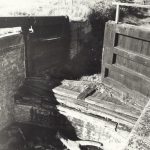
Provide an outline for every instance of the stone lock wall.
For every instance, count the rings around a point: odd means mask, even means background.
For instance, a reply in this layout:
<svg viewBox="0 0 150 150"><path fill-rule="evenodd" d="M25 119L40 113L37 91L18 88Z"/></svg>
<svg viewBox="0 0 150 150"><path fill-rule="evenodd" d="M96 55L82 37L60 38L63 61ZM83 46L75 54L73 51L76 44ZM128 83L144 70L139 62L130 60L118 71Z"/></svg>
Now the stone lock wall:
<svg viewBox="0 0 150 150"><path fill-rule="evenodd" d="M70 22L70 42L69 53L69 57L70 59L68 64L70 68L70 70L71 71L73 71L72 74L79 76L87 74L91 74L100 70L100 66L101 50L100 46L101 44L100 40L94 35L91 23L88 20L83 22L81 21L74 21ZM74 70L71 69L73 66L74 68Z"/></svg>
<svg viewBox="0 0 150 150"><path fill-rule="evenodd" d="M13 34L15 35L0 37L0 130L6 126L13 121L14 97L13 99L14 94L18 88L22 83L23 79L24 81L25 74L24 55L24 45L23 38L21 34Z"/></svg>

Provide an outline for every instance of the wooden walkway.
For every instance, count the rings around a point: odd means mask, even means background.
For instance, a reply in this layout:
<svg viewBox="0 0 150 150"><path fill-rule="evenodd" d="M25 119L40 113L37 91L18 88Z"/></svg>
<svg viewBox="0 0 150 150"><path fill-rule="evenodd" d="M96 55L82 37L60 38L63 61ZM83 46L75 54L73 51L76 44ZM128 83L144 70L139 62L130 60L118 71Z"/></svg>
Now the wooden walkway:
<svg viewBox="0 0 150 150"><path fill-rule="evenodd" d="M131 103L133 102L122 101L116 98L112 95L110 95L110 93L112 89L105 90L107 87L102 84L98 85L100 87L101 85L101 89L104 89L104 91L97 90L93 93L90 95L86 95L88 96L84 98L86 99L78 99L78 97L82 92L83 94L85 90L91 86L93 86L91 82L91 84L87 84L84 90L83 89L82 87L84 87L83 83L80 81L74 81L79 84L75 86L74 85L73 81L71 86L71 82L70 80L70 85L61 85L53 89L54 94L58 102L69 107L78 109L85 113L93 114L99 116L109 119L118 123L124 124L131 127L132 126L134 125L140 115L141 112L144 107L138 107L138 105L135 105Z"/></svg>

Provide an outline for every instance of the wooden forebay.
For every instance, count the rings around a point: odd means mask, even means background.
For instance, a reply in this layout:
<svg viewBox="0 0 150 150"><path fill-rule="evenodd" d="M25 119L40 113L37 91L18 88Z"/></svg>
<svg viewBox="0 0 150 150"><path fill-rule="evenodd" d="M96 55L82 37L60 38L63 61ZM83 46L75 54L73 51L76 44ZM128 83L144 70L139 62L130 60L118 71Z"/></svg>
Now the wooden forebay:
<svg viewBox="0 0 150 150"><path fill-rule="evenodd" d="M115 24L117 23L111 21L106 23L105 32L104 46L103 53L102 76L102 81L108 85L117 87L118 88L126 88L133 93L140 93L144 95L149 97L150 95L150 29L145 28L132 25L124 24Z"/></svg>
<svg viewBox="0 0 150 150"><path fill-rule="evenodd" d="M88 114L92 114L97 116L105 118L109 120L109 119L117 123L119 123L129 126L127 127L131 127L133 126L140 115L141 111L143 108L127 103L122 102L118 99L111 95L109 89L103 92L100 90L96 90L93 94L89 95L83 99L78 99L78 97L84 93L91 87L95 86L91 83L91 84L84 83L79 81L76 81L77 85L73 85L75 81L71 83L71 80L70 83L72 84L67 85L61 85L53 89L54 95L57 100L59 103L71 108L79 110L84 113ZM101 89L106 88L101 84L100 85L96 85ZM83 88L83 84L87 84L87 88Z"/></svg>
<svg viewBox="0 0 150 150"><path fill-rule="evenodd" d="M126 104L112 97L108 89L103 89L105 88L103 84L95 85L94 83L85 81L64 80L56 87L56 80L49 80L37 77L31 77L25 79L23 86L19 88L19 89L15 96L15 106L14 113L15 121L27 124L31 124L48 128L51 128L55 130L66 130L71 136L72 128L76 131L77 137L86 140L98 141L104 143L105 147L109 147L109 143L115 145L115 148L111 149L114 150L122 145L120 144L125 141L131 130L131 129L140 115L141 109L133 105Z"/></svg>

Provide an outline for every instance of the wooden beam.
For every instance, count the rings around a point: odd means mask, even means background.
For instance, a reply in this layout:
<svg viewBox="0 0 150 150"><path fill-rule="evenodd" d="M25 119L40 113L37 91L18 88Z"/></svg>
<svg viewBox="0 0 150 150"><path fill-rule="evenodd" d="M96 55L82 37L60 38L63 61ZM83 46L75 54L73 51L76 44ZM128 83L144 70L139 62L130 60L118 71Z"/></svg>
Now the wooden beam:
<svg viewBox="0 0 150 150"><path fill-rule="evenodd" d="M65 97L77 99L77 98L80 93L78 92L73 91L68 89L63 88L62 86L59 86L51 90L54 92L54 93Z"/></svg>
<svg viewBox="0 0 150 150"><path fill-rule="evenodd" d="M109 98L108 96L106 100L100 99L98 98L100 97L96 97L90 96L89 97L85 99L85 103L86 102L89 104L95 105L105 109L109 110L113 112L118 113L121 115L121 114L134 117L138 119L138 118L140 115L141 111L134 107L130 105L130 107L128 104L124 104L122 101L122 104L117 104L113 102L110 101L114 98L110 97ZM116 100L117 102L117 99L114 99L114 101ZM107 99L110 99L109 102Z"/></svg>
<svg viewBox="0 0 150 150"><path fill-rule="evenodd" d="M122 48L118 47L114 47L114 53L118 55L133 61L148 67L150 67L150 57L148 57L139 53L134 52L126 50Z"/></svg>
<svg viewBox="0 0 150 150"><path fill-rule="evenodd" d="M0 28L3 28L16 27L29 26L30 22L29 24L29 17L0 17Z"/></svg>
<svg viewBox="0 0 150 150"><path fill-rule="evenodd" d="M88 96L93 93L96 89L96 85L92 85L90 86L83 91L83 92L78 95L77 99L83 100Z"/></svg>
<svg viewBox="0 0 150 150"><path fill-rule="evenodd" d="M42 26L42 25L46 26L47 24L47 26L51 24L59 24L63 23L62 24L67 22L69 20L68 17L64 16L33 16L23 17L17 16L19 17L0 17L0 28L18 27L22 27L27 26L27 27L39 25Z"/></svg>
<svg viewBox="0 0 150 150"><path fill-rule="evenodd" d="M117 24L119 22L119 18L120 6L131 7L145 8L150 8L150 5L145 5L130 3L124 3L114 2L111 4L116 5L116 14L115 23Z"/></svg>
<svg viewBox="0 0 150 150"><path fill-rule="evenodd" d="M110 71L110 77L118 81L119 82L120 82L130 89L134 91L135 90L147 96L149 96L150 94L150 82L149 78L148 78L140 73L134 71L125 67L118 65L113 65L105 64L106 68L108 68ZM117 77L115 76L118 75ZM113 75L112 73L113 71ZM126 81L125 79L126 77Z"/></svg>
<svg viewBox="0 0 150 150"><path fill-rule="evenodd" d="M132 3L124 3L114 2L111 4L116 5L124 6L128 7L132 7L145 8L150 8L150 5L144 5Z"/></svg>
<svg viewBox="0 0 150 150"><path fill-rule="evenodd" d="M130 127L134 127L133 126L137 120L137 118L126 115L122 115L124 114L120 115L120 114L106 109L92 104L89 104L86 113L90 114L94 114L100 117L101 117L112 120L112 121L123 124Z"/></svg>
<svg viewBox="0 0 150 150"><path fill-rule="evenodd" d="M116 29L115 27L115 32L119 34L125 35L133 38L138 38L136 39L147 41L149 42L150 40L150 29L148 28L144 28L141 26L137 26L124 23L120 24L117 24ZM114 23L113 21L112 24Z"/></svg>
<svg viewBox="0 0 150 150"><path fill-rule="evenodd" d="M120 123L131 126L131 124L133 125L138 118L138 117L140 114L140 110L134 108L131 110L130 108L132 107L127 106L124 108L123 109L123 104L121 105L117 105L113 103L110 102L110 103L105 100L102 100L102 96L101 98L99 97L95 98L90 96L91 97L86 98L84 102L84 100L79 100L70 96L71 97L67 97L67 93L69 93L69 90L67 90L67 91L61 88L61 92L62 91L63 91L63 96L62 93L60 93L61 95L58 94L58 91L60 91L60 89L55 90L55 92L57 92L57 94L55 93L54 95L58 102L64 106L67 107L74 109L75 108L76 110L80 110L85 113L88 114L96 115L101 117L108 118L119 123ZM101 94L103 95L107 96L105 94ZM133 113L133 109L135 110ZM111 100L111 97L110 98ZM125 107L125 104L124 105Z"/></svg>
<svg viewBox="0 0 150 150"><path fill-rule="evenodd" d="M119 21L119 19L120 7L118 3L116 6L116 14L115 23L117 24Z"/></svg>
<svg viewBox="0 0 150 150"><path fill-rule="evenodd" d="M111 88L113 87L115 91L118 91L123 93L127 93L136 100L133 102L134 104L135 102L136 108L140 109L138 110L143 110L143 109L147 103L149 99L144 95L141 93L140 92L131 90L124 85L120 83L120 82L109 77L108 77L104 79L104 83L109 87ZM132 104L132 103L131 101L130 104Z"/></svg>

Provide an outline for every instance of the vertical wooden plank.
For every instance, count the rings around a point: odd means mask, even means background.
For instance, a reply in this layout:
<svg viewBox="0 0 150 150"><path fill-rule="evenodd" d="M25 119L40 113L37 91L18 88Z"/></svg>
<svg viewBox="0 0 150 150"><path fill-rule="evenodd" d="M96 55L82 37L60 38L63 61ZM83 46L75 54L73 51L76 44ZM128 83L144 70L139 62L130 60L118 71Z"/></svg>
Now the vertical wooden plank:
<svg viewBox="0 0 150 150"><path fill-rule="evenodd" d="M123 35L122 44L122 48L123 46L124 50L128 50L128 41L129 43L128 37L124 36ZM121 60L123 61L122 62L123 66L126 66L126 62L127 63L125 58ZM121 58L121 57L120 56L120 58Z"/></svg>
<svg viewBox="0 0 150 150"><path fill-rule="evenodd" d="M142 49L142 46L143 42L142 44L143 41L139 39L135 39L135 43L134 41L135 45L134 50L138 52L136 53L141 53Z"/></svg>
<svg viewBox="0 0 150 150"><path fill-rule="evenodd" d="M147 41L143 41L143 49L142 49L144 54L147 56L150 56L150 42Z"/></svg>
<svg viewBox="0 0 150 150"><path fill-rule="evenodd" d="M120 7L118 3L116 6L116 14L115 23L117 24L119 21L119 19Z"/></svg>
<svg viewBox="0 0 150 150"><path fill-rule="evenodd" d="M134 69L134 63L132 61L125 58L124 58L126 61L126 67L130 69Z"/></svg>
<svg viewBox="0 0 150 150"><path fill-rule="evenodd" d="M126 48L126 39L127 39L125 35L122 35L121 47L124 49Z"/></svg>
<svg viewBox="0 0 150 150"><path fill-rule="evenodd" d="M139 72L139 64L137 62L130 60L129 63L130 61L129 65L132 71L133 70L137 72Z"/></svg>
<svg viewBox="0 0 150 150"><path fill-rule="evenodd" d="M25 63L26 73L26 77L29 76L30 72L29 70L31 70L31 67L29 61L30 57L29 59L30 55L31 52L29 50L29 27L24 27L26 26L22 27L23 37L24 35L25 49Z"/></svg>
<svg viewBox="0 0 150 150"><path fill-rule="evenodd" d="M115 74L115 72L111 70L109 74L109 77L115 80L119 79L118 78L118 74Z"/></svg>
<svg viewBox="0 0 150 150"><path fill-rule="evenodd" d="M132 38L128 36L124 36L125 40L124 42L124 46L125 50L130 51L131 49L132 42Z"/></svg>
<svg viewBox="0 0 150 150"><path fill-rule="evenodd" d="M132 41L131 47L132 51L136 52L134 53L139 53L140 54L142 47L142 40L136 39L137 38L132 38L131 43ZM140 69L142 69L137 62L133 63L135 65L131 67L134 69L133 70L137 71L135 72L140 72ZM137 88L139 83L135 82L133 82L133 86L135 90ZM137 34L139 34L140 35L138 31Z"/></svg>
<svg viewBox="0 0 150 150"><path fill-rule="evenodd" d="M130 49L130 44L131 46L130 41L131 40L130 37L126 36L124 36L124 42L123 40L124 43L123 44L124 50L129 51ZM127 84L126 80L127 82L127 78L124 74L124 77L122 74L122 84L125 84L128 88L129 85L126 85ZM129 63L129 61L125 58L123 58L123 65L124 67L128 67Z"/></svg>
<svg viewBox="0 0 150 150"><path fill-rule="evenodd" d="M149 55L150 53L148 51L149 46L149 42L147 41L142 41L142 45L141 52L140 53L144 55Z"/></svg>
<svg viewBox="0 0 150 150"><path fill-rule="evenodd" d="M139 73L142 73L149 78L150 78L150 67L147 67L143 65L140 65L141 68L143 68L144 71L142 72ZM142 71L142 69L140 70L141 71Z"/></svg>
<svg viewBox="0 0 150 150"><path fill-rule="evenodd" d="M123 58L119 55L117 55L116 60L116 64L123 65L123 61L121 61L125 58Z"/></svg>
<svg viewBox="0 0 150 150"><path fill-rule="evenodd" d="M104 41L103 51L102 64L102 73L101 71L102 77L102 82L105 76L105 63L112 64L113 58L113 48L115 44L115 38L116 34L115 32L116 24L113 22L107 22L105 26Z"/></svg>
<svg viewBox="0 0 150 150"><path fill-rule="evenodd" d="M123 84L125 77L124 75L112 70L110 72L110 78L114 79L116 81L121 82L119 83Z"/></svg>
<svg viewBox="0 0 150 150"><path fill-rule="evenodd" d="M108 57L107 59L107 54L108 56L106 45L107 47L107 39L109 36L109 31L108 33L109 27L108 29L109 24L108 21L105 25L104 39L104 42L102 56L102 66L101 64L102 68L101 71L102 77L102 81L105 76L105 62L106 64Z"/></svg>
<svg viewBox="0 0 150 150"><path fill-rule="evenodd" d="M116 60L116 64L119 64L119 55L117 55Z"/></svg>
<svg viewBox="0 0 150 150"><path fill-rule="evenodd" d="M118 45L117 46L121 48L123 48L124 38L124 36L119 34L118 37ZM123 64L122 61L123 63L121 56L117 55L116 60L116 64L123 65Z"/></svg>
<svg viewBox="0 0 150 150"><path fill-rule="evenodd" d="M116 46L121 47L122 47L122 45L123 35L119 34L118 35L118 45Z"/></svg>
<svg viewBox="0 0 150 150"><path fill-rule="evenodd" d="M145 32L139 31L139 37L140 39L141 35L145 35L143 36L147 38L144 40L142 40L142 45L141 54L145 55L148 56L146 55L150 56L150 37L149 39L150 30L145 30L148 32Z"/></svg>
<svg viewBox="0 0 150 150"><path fill-rule="evenodd" d="M150 95L150 85L147 83L143 82L139 83L141 84L140 88L140 92L145 95L148 96L150 96L149 93Z"/></svg>

